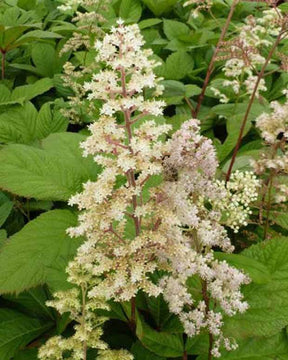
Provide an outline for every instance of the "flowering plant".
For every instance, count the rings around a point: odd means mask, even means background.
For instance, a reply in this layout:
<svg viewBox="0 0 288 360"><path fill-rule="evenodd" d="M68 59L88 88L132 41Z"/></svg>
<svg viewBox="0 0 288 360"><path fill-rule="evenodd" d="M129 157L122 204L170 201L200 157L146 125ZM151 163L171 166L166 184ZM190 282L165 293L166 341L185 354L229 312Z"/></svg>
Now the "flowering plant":
<svg viewBox="0 0 288 360"><path fill-rule="evenodd" d="M2 56L3 80L0 86L1 165L0 170L0 259L0 360L141 360L284 359L287 352L286 328L288 324L287 287L287 83L287 5L275 0L251 1L114 0L20 1L7 1L0 5L0 17L6 26L0 27L2 50L8 43L9 51Z"/></svg>

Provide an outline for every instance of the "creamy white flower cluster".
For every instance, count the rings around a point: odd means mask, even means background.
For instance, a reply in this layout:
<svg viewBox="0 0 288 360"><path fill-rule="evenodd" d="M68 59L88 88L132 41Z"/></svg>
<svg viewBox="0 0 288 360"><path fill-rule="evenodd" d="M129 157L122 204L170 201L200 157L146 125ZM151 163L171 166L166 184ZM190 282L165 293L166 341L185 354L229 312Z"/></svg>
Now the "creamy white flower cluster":
<svg viewBox="0 0 288 360"><path fill-rule="evenodd" d="M229 225L234 228L246 219L250 196L253 192L249 186L243 186L242 181L246 181L247 175L237 175L228 189L214 179L218 164L214 148L211 141L200 135L199 121L193 120L186 122L170 141L163 140L171 128L160 116L164 102L145 98L142 91L148 87L158 95L162 89L152 70L158 65L151 57L151 51L142 49L144 42L137 25L124 26L121 20L102 41L96 43L97 60L103 64L103 70L94 75L92 81L85 84L92 107L96 99L102 101L99 119L89 126L91 134L81 145L85 156L92 155L95 161L104 167L96 182L89 181L84 186L84 190L70 199L69 204L78 206L80 213L78 226L67 230L71 236L85 235L86 240L79 248L74 260L68 267L69 281L81 289L85 286L85 307L82 300L82 318L77 319L81 336L75 331L76 341L83 339L86 346L98 347L103 360L110 359L109 350L99 341L100 333L96 332L95 345L90 338L94 332L93 324L96 320L90 312L96 301L102 308L103 300L127 301L133 299L140 289L152 296L158 296L162 291L172 313L178 314L183 323L186 333L190 336L196 335L204 328L214 336L213 354L218 357L221 344L232 350L237 345L222 335L223 312L229 316L245 311L247 307L239 288L249 281L245 275L225 262L217 261L214 257L212 248L217 247L228 252L234 251L222 222L223 212L236 222ZM75 300L75 296L60 294L53 304L60 312L69 310L74 318L78 317L79 303ZM194 276L201 279L202 293L201 300L194 299L187 286L187 280ZM246 216L235 217L233 208L219 206L219 199L226 203L232 201ZM156 269L166 271L166 275L157 283L153 282L150 276ZM124 351L110 358L130 360L131 356ZM164 172L166 179L160 187L152 184ZM51 360L49 350L49 342L43 356L44 360ZM222 313L209 306L213 303L221 307Z"/></svg>
<svg viewBox="0 0 288 360"><path fill-rule="evenodd" d="M184 225L193 226L197 226L199 223L198 215L200 205L202 209L200 213L205 213L209 216L214 217L217 224L220 221L237 232L240 226L247 226L247 220L251 212L249 205L257 199L258 193L259 182L256 177L252 172L243 172L237 171L232 174L231 179L226 185L225 181L216 180L215 175L218 164L215 150L211 140L200 135L200 129L198 120L193 119L184 123L181 131L177 132L173 135L173 147L169 159L165 161L166 177L172 177L174 169L181 169L181 175L178 174L178 181L169 185L169 193L173 194L173 200L178 207L178 217ZM213 247L213 236L210 236L207 221L205 225L207 242L209 238ZM214 229L215 235L223 236L221 232L214 223L210 227ZM205 205L208 200L212 207L213 211L207 211ZM193 194L193 199L187 197L187 194ZM194 201L197 193L197 202Z"/></svg>
<svg viewBox="0 0 288 360"><path fill-rule="evenodd" d="M64 353L70 353L71 359L80 360L85 360L85 351L83 351L83 346L104 350L108 348L107 344L100 339L102 335L102 325L106 319L103 317L97 316L94 310L97 309L108 309L107 304L98 298L90 299L87 303L82 297L86 297L85 290L82 292L77 288L73 288L64 292L58 292L54 294L55 300L47 302L47 305L56 308L61 315L69 311L71 320L73 320L78 324L74 326L75 333L71 337L67 338L59 336L55 336L51 338L40 348L38 356L42 360L61 360L65 358Z"/></svg>
<svg viewBox="0 0 288 360"><path fill-rule="evenodd" d="M234 232L238 232L240 226L247 226L247 220L252 213L249 205L257 200L258 196L259 185L260 185L259 181L253 173L249 171L244 172L236 171L231 175L229 182L226 185L224 181L216 181L220 189L221 187L224 195L226 188L226 195L222 198L218 198L212 201L214 208L220 210L223 216L222 221L228 226L232 228Z"/></svg>
<svg viewBox="0 0 288 360"><path fill-rule="evenodd" d="M108 298L123 301L131 300L141 288L151 295L157 296L162 290L150 280L148 274L153 272L157 267L157 258L154 254L166 244L165 236L158 229L157 221L153 217L155 210L155 201L145 202L143 198L143 189L150 177L162 173L162 158L170 147L159 138L170 131L170 127L154 117L161 114L164 103L154 99L146 100L143 95L143 88L158 88L156 92L162 91L152 70L157 64L151 57L151 51L142 49L144 42L137 25L124 26L120 19L117 27L113 27L110 34L106 35L103 41L95 43L98 53L97 60L105 64L105 68L93 77L92 82L84 84L90 100L99 99L103 101L99 119L89 127L91 134L82 145L84 156L92 155L97 163L104 167L96 182L85 183L83 192L72 197L69 202L71 206L77 204L80 210L85 210L79 217L79 226L68 230L71 236L85 235L87 240L79 249L75 260L95 276L104 276L102 281L94 286L89 293L90 298L100 294ZM116 118L121 113L125 122L120 124ZM116 183L122 178L122 186Z"/></svg>
<svg viewBox="0 0 288 360"><path fill-rule="evenodd" d="M89 291L95 284L99 283L100 279L94 276L91 271L87 271L87 267L83 266L75 260L67 267L68 278L69 282L74 285L71 289L54 293L54 300L46 303L49 306L53 307L61 314L69 313L70 319L75 322L73 335L69 337L56 336L52 337L39 349L38 356L40 360L62 360L66 359L68 353L70 359L77 360L87 360L87 348L98 349L98 358L104 360L133 360L133 356L126 350L113 350L109 349L107 344L101 339L103 332L102 327L107 318L103 316L98 315L95 310L109 310L107 303L101 294L93 297L88 298L87 295Z"/></svg>
<svg viewBox="0 0 288 360"><path fill-rule="evenodd" d="M218 164L211 140L200 135L199 121L194 119L184 123L179 131L173 135L171 143L171 156L165 161L166 175L166 180L162 188L166 196L163 205L166 209L166 219L168 215L168 209L176 214L181 234L173 233L175 254L170 253L171 270L170 275L164 276L160 282L165 300L169 303L170 311L178 315L188 336L194 336L206 328L214 338L213 356L220 356L219 348L223 345L228 350L234 349L236 344L223 336L221 329L223 322L223 313L229 316L244 312L248 305L243 299L240 289L241 285L249 283L249 278L240 271L230 266L224 261L215 260L212 248L217 247L227 252L233 252L233 247L221 222L223 211L227 212L228 224L237 231L239 225L244 224L247 219L250 203L255 200L255 194L258 183L252 173L235 173L231 183L226 185L214 179ZM193 276L201 279L202 297L200 301L195 299L187 286L187 280ZM214 310L213 304L221 307L221 312ZM173 222L171 214L169 222Z"/></svg>
<svg viewBox="0 0 288 360"><path fill-rule="evenodd" d="M277 101L274 101L270 104L271 112L261 114L256 120L256 126L260 131L262 137L265 141L268 149L262 153L259 159L251 161L256 174L262 175L266 173L273 173L274 180L273 181L273 185L276 190L275 194L273 197L273 201L277 203L286 202L288 199L288 188L286 184L282 182L281 178L277 179L276 176L281 175L288 175L288 150L287 146L288 134L288 91L284 89L283 93L286 95L286 101L282 104Z"/></svg>
<svg viewBox="0 0 288 360"><path fill-rule="evenodd" d="M222 70L226 78L222 83L223 88L227 87L227 90L232 90L237 95L253 94L258 75L257 72L265 62L265 56L262 55L263 48L271 46L274 36L278 35L281 29L279 25L280 21L281 13L279 9L272 8L264 11L262 17L256 18L251 15L246 18L245 23L239 29L239 34L236 39L227 42L227 46L223 45L223 51L230 54L226 56L218 56L219 60L228 56L228 60L225 63ZM220 98L220 102L225 103L229 102L229 93L225 91L221 91L213 86L210 88L214 95ZM259 97L259 92L267 90L265 81L262 77L255 96Z"/></svg>
<svg viewBox="0 0 288 360"><path fill-rule="evenodd" d="M256 119L256 125L259 129L264 140L269 144L274 144L279 141L279 135L286 137L288 140L288 92L284 91L287 97L285 104L281 104L277 101L273 101L270 105L271 109L271 113L264 113Z"/></svg>
<svg viewBox="0 0 288 360"><path fill-rule="evenodd" d="M101 26L107 21L106 17L108 12L108 7L111 1L109 0L67 0L65 5L57 7L63 11L69 11L73 10L73 17L71 21L75 24L75 30L72 35L63 46L60 52L60 55L70 52L76 53L77 58L77 50L83 53L79 54L82 58L81 65L76 61L69 61L64 64L64 74L62 78L65 86L72 90L73 94L68 97L69 101L65 102L65 107L62 107L60 111L72 123L88 122L92 115L89 102L86 96L86 92L83 85L86 80L91 79L92 74L99 68L99 64L91 59L95 52L94 46L95 38L103 38L104 32ZM81 11L77 10L81 5Z"/></svg>

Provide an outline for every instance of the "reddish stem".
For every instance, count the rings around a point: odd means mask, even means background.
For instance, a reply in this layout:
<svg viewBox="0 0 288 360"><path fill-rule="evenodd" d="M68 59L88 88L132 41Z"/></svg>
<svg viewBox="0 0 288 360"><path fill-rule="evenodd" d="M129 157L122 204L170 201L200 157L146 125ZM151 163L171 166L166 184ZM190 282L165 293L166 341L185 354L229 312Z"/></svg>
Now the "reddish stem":
<svg viewBox="0 0 288 360"><path fill-rule="evenodd" d="M185 350L183 354L183 360L187 360L188 358L187 351Z"/></svg>
<svg viewBox="0 0 288 360"><path fill-rule="evenodd" d="M199 96L195 111L191 113L193 117L197 117L198 114L202 104L205 94L207 88L212 74L214 69L214 65L222 43L223 42L225 37L234 12L237 4L239 0L234 0L232 4L227 18L225 24L223 28L215 50L211 60L209 64L205 79L203 85L201 93Z"/></svg>
<svg viewBox="0 0 288 360"><path fill-rule="evenodd" d="M230 164L226 176L226 181L227 183L230 179L231 174L236 158L236 156L240 147L242 140L245 128L253 103L255 99L258 88L260 82L263 77L265 70L271 59L275 50L279 44L283 33L281 30L275 41L273 46L272 47L260 72L258 75L256 83L247 108L241 125L240 131L235 148L234 149Z"/></svg>
<svg viewBox="0 0 288 360"><path fill-rule="evenodd" d="M135 331L136 325L136 299L137 298L133 297L130 302L131 304L131 311L130 326L133 332Z"/></svg>
<svg viewBox="0 0 288 360"><path fill-rule="evenodd" d="M202 281L202 295L205 303L206 309L206 315L207 317L210 307L210 298L208 292L207 286L207 282L206 281ZM214 340L213 336L210 332L209 335L209 343L208 356L208 360L212 360L212 352Z"/></svg>

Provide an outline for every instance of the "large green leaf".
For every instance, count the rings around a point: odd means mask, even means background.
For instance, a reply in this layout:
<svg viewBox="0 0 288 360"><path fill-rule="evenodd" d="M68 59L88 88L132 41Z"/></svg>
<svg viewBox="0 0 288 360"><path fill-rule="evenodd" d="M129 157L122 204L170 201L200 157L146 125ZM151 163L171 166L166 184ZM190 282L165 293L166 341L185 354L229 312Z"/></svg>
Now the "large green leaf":
<svg viewBox="0 0 288 360"><path fill-rule="evenodd" d="M25 101L28 101L46 92L51 89L54 85L53 80L46 78L39 80L32 84L20 86L16 87L11 94L7 87L3 85L0 85L0 106L2 107L17 104L23 105ZM31 65L24 64L20 64L18 68L25 69ZM36 70L37 75L42 75L37 72Z"/></svg>
<svg viewBox="0 0 288 360"><path fill-rule="evenodd" d="M166 332L159 332L153 329L147 324L145 323L143 319L139 317L137 320L137 324L136 333L138 338L141 342L145 348L146 348L156 355L164 357L171 357L169 358L179 357L183 355L184 344L183 341L182 334L173 334Z"/></svg>
<svg viewBox="0 0 288 360"><path fill-rule="evenodd" d="M179 0L142 0L142 1L154 14L154 15L158 16L163 14L169 12L178 1Z"/></svg>
<svg viewBox="0 0 288 360"><path fill-rule="evenodd" d="M288 351L288 342L287 335L283 332L269 338L252 338L243 340L238 342L238 350L229 352L224 352L220 359L224 360L270 360L281 359L283 355L287 355Z"/></svg>
<svg viewBox="0 0 288 360"><path fill-rule="evenodd" d="M8 217L13 207L13 202L8 200L8 199L2 203L1 198L0 200L0 227L2 226Z"/></svg>
<svg viewBox="0 0 288 360"><path fill-rule="evenodd" d="M2 298L9 302L9 303L13 305L13 309L18 310L30 316L38 318L52 320L52 322L54 318L53 316L52 309L46 306L46 302L49 298L47 292L44 287L38 286L40 287L33 288L25 291L17 295L5 294L2 295Z"/></svg>
<svg viewBox="0 0 288 360"><path fill-rule="evenodd" d="M38 355L38 350L37 348L33 348L31 349L27 349L19 351L13 358L13 360L39 360Z"/></svg>
<svg viewBox="0 0 288 360"><path fill-rule="evenodd" d="M39 114L32 103L28 102L21 106L17 106L5 112L0 115L0 141L4 143L21 143L28 144L38 139L46 138L49 134L57 132L62 132L66 130L69 122L63 117L59 111L51 110L51 103L46 103L40 108ZM39 95L42 91L46 91L45 85L42 81L42 90L40 90L41 86L37 89L33 87L29 89L24 86L23 93L19 92L15 93L15 101L9 96L9 102L12 103L20 103L26 100L25 97L19 98L16 96L27 95L27 99ZM15 90L22 88L21 86ZM47 80L52 81L49 79L42 79ZM7 102L0 105L9 103ZM31 85L27 85L28 88Z"/></svg>
<svg viewBox="0 0 288 360"><path fill-rule="evenodd" d="M10 49L11 44L19 38L27 29L31 28L31 26L27 25L18 25L10 27L5 27L2 29L0 29L0 48L5 50L6 51Z"/></svg>
<svg viewBox="0 0 288 360"><path fill-rule="evenodd" d="M43 150L29 146L15 144L7 146L0 151L0 159L1 163L0 172L0 187L3 189L21 196L43 200L68 200L74 194L82 190L82 184L89 180L95 180L101 168L93 162L91 157L84 159L81 155L78 143L86 137L77 134L67 133L51 134L43 143Z"/></svg>
<svg viewBox="0 0 288 360"><path fill-rule="evenodd" d="M45 103L41 108L38 114L36 128L36 135L38 139L42 139L46 138L49 134L55 133L62 132L66 131L68 124L68 120L58 111L52 110L51 107L51 103Z"/></svg>
<svg viewBox="0 0 288 360"><path fill-rule="evenodd" d="M248 102L237 104L223 104L212 107L212 112L220 116L227 118L227 131L228 135L223 144L218 148L218 152L219 160L221 161L225 159L228 154L232 151L236 144L245 113L247 109L248 104ZM263 103L255 102L252 107L250 112L244 129L243 136L247 135L251 128L253 121L261 114L267 110L267 104Z"/></svg>
<svg viewBox="0 0 288 360"><path fill-rule="evenodd" d="M164 360L167 358L161 357L159 356L154 354L143 346L140 341L136 341L138 342L134 343L130 351L133 355L134 356L134 360Z"/></svg>
<svg viewBox="0 0 288 360"><path fill-rule="evenodd" d="M54 85L52 80L48 78L44 78L39 80L32 84L20 86L15 88L11 95L11 100L17 100L22 98L27 101L33 99L33 98L46 92L51 89Z"/></svg>
<svg viewBox="0 0 288 360"><path fill-rule="evenodd" d="M288 216L287 212L272 211L270 215L270 219L278 225L279 225L283 228L287 230L288 230Z"/></svg>
<svg viewBox="0 0 288 360"><path fill-rule="evenodd" d="M5 293L20 292L24 290L38 285L47 281L47 273L52 266L60 259L65 260L66 264L71 257L75 254L76 248L80 245L80 240L71 239L66 232L66 228L77 225L77 216L73 213L67 210L53 210L42 214L37 218L28 223L21 231L12 236L6 244L1 248L0 257L0 293Z"/></svg>
<svg viewBox="0 0 288 360"><path fill-rule="evenodd" d="M234 254L220 253L215 252L214 257L222 261L225 260L231 265L245 272L251 278L254 283L262 284L268 283L271 279L271 275L265 264L260 262L255 259L238 254Z"/></svg>
<svg viewBox="0 0 288 360"><path fill-rule="evenodd" d="M166 36L169 40L171 40L179 38L179 37L184 35L188 35L190 31L189 27L183 23L178 21L165 19L163 22L163 29Z"/></svg>
<svg viewBox="0 0 288 360"><path fill-rule="evenodd" d="M16 353L18 349L28 344L32 340L42 334L46 331L52 327L53 323L45 321L41 321L37 319L29 317L19 312L10 309L2 308L0 311L0 356L1 360L10 360L12 356Z"/></svg>
<svg viewBox="0 0 288 360"><path fill-rule="evenodd" d="M163 76L167 79L175 80L179 80L182 79L193 70L194 65L194 61L192 57L187 53L183 51L178 51L174 53L168 56L168 57L165 64L158 68L159 73L161 71Z"/></svg>
<svg viewBox="0 0 288 360"><path fill-rule="evenodd" d="M272 280L265 284L257 284L253 283L243 288L245 299L249 305L249 309L243 314L235 316L226 320L225 325L225 331L229 336L242 337L271 336L277 333L284 327L288 325L288 238L282 237L260 243L251 247L243 252L243 255L254 259L266 266L270 272Z"/></svg>
<svg viewBox="0 0 288 360"><path fill-rule="evenodd" d="M19 46L28 42L34 41L38 39L58 39L62 38L62 36L56 33L48 31L40 30L33 30L26 33L16 40L13 44L9 46L10 48L11 49Z"/></svg>
<svg viewBox="0 0 288 360"><path fill-rule="evenodd" d="M43 75L41 76L53 77L55 72L56 73L61 72L61 70L58 57L54 47L50 44L44 43L35 43L37 44L33 45L32 52L32 59L34 64L35 64L37 71L41 73Z"/></svg>
<svg viewBox="0 0 288 360"><path fill-rule="evenodd" d="M142 10L141 3L140 5L140 0L122 0L120 7L119 16L129 22L138 22L141 16Z"/></svg>
<svg viewBox="0 0 288 360"><path fill-rule="evenodd" d="M95 179L101 170L101 167L93 161L93 157L89 156L84 158L82 149L80 147L80 143L86 139L87 136L77 133L64 132L66 133L55 133L50 135L46 138L42 140L42 148L52 154L58 154L60 153L64 155L67 162L68 158L72 163L74 162L81 170L82 175L86 178L91 180Z"/></svg>
<svg viewBox="0 0 288 360"><path fill-rule="evenodd" d="M287 336L284 331L279 333L272 337L264 338L263 337L257 338L253 338L245 339L237 341L239 347L234 351L221 351L221 360L287 360L288 348L288 341ZM208 351L205 352L204 348L200 348L201 354L196 360L207 360L207 355ZM206 350L208 347L208 343L206 343Z"/></svg>
<svg viewBox="0 0 288 360"><path fill-rule="evenodd" d="M37 118L37 111L33 105L29 102L22 106L18 106L5 112L0 115L0 142L7 143L11 142L14 143L28 143L32 141L35 137L35 133Z"/></svg>

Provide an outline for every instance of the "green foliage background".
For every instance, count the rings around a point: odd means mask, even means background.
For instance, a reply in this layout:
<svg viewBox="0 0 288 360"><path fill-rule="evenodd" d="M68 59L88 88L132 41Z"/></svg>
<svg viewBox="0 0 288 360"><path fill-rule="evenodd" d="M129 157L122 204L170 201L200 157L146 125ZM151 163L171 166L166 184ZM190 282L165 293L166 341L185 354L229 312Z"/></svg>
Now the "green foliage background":
<svg viewBox="0 0 288 360"><path fill-rule="evenodd" d="M66 204L71 195L81 190L82 184L88 180L95 180L101 170L91 159L82 157L79 144L86 136L87 122L71 125L60 112L72 90L65 88L61 77L64 63L69 59L75 64L81 64L81 51L59 55L59 51L75 29L70 17L57 10L58 2L51 0L5 0L0 3L0 50L5 56L3 63L5 70L0 86L0 189L0 294L0 360L37 360L37 348L50 336L57 334L69 334L73 326L67 315L61 317L44 304L53 292L67 288L65 269L81 241L69 238L64 231L77 223L77 213ZM175 0L114 0L111 4L105 30L120 16L128 23L138 22L148 48L152 48L161 65L157 70L157 75L163 76L165 88L164 99L167 103L164 120L173 125L173 131L177 130L183 122L191 117L187 99L195 106L216 43L232 2L218 0L213 7L214 19L208 14L202 14L196 19L189 18L189 11ZM246 313L226 320L225 333L236 338L239 344L238 351L223 354L222 360L288 360L287 324L288 320L288 213L284 210L274 212L274 225L270 228L274 239L262 241L263 229L260 225L249 225L246 231L232 236L237 248L237 255L217 254L220 258L247 272L254 281L243 290L250 307ZM181 359L185 349L191 359L203 360L207 358L207 335L190 339L183 338L183 329L177 318L169 313L167 306L161 297L154 299L140 293L137 299L138 316L136 334L132 334L127 323L130 308L111 303L110 319L105 328L105 339L112 348L128 348L137 360ZM226 171L238 136L241 122L247 106L247 98L234 103L220 104L208 87L204 103L198 116L201 121L203 133L212 139L217 149L221 170ZM268 89L260 101L255 102L249 117L244 140L235 164L235 169L250 170L249 159L259 156L263 144L253 124L254 119L268 108L269 102L280 99L288 83L288 74L279 70L267 77ZM260 15L261 5L257 2L240 2L233 17L233 24L240 24L248 14ZM220 61L213 75L211 85L217 86L222 75ZM191 291L197 293L198 283L191 281ZM288 51L288 40L282 42L282 52ZM98 355L91 351L88 360L95 360ZM281 9L288 10L285 3Z"/></svg>

